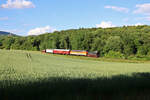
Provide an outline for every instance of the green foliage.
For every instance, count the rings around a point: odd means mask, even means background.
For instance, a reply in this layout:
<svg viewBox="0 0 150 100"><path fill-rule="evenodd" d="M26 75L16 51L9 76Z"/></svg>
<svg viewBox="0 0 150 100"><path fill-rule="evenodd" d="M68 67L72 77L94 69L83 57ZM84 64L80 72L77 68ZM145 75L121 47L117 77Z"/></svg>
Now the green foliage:
<svg viewBox="0 0 150 100"><path fill-rule="evenodd" d="M123 54L119 52L111 51L109 51L106 55L105 53L105 57L110 58L125 58Z"/></svg>
<svg viewBox="0 0 150 100"><path fill-rule="evenodd" d="M104 48L104 49L106 53L110 51L122 52L123 44L121 38L118 36L111 36L107 39L106 44Z"/></svg>
<svg viewBox="0 0 150 100"><path fill-rule="evenodd" d="M66 30L67 31L57 31L53 33L49 33L37 36L18 37L10 36L12 37L7 36L3 37L1 35L0 42L0 48L3 49L8 49L27 50L33 50L33 51L46 49L49 48L56 48L78 50L98 51L101 57L107 54L111 51L119 52L125 56L126 58L131 55L136 56L136 55L140 56L141 55L148 56L148 52L150 52L150 26L142 25L144 26L127 26L111 28L104 28L106 29L99 28L89 28L85 29L85 28Z"/></svg>
<svg viewBox="0 0 150 100"><path fill-rule="evenodd" d="M147 47L145 46L141 46L138 48L137 55L147 55L148 51Z"/></svg>
<svg viewBox="0 0 150 100"><path fill-rule="evenodd" d="M15 39L12 37L6 36L8 37L5 37L3 41L1 43L4 49L8 49L6 50L10 49L11 45L14 43Z"/></svg>

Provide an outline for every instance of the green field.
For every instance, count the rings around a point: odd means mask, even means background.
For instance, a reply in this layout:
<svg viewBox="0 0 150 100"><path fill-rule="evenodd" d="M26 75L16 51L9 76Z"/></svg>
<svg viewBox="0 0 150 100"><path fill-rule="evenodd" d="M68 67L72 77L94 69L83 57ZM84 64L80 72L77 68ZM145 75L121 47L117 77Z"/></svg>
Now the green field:
<svg viewBox="0 0 150 100"><path fill-rule="evenodd" d="M149 83L150 85L150 63L130 63L112 62L98 61L82 59L79 59L72 57L63 56L47 54L42 54L41 52L23 51L12 51L0 50L0 93L1 91L0 97L9 99L12 98L19 98L19 100L29 100L29 96L32 100L36 99L47 100L59 100L63 98L66 100L66 98L69 100L89 100L86 98L97 98L99 99L88 99L91 100L102 100L100 98L105 98L105 94L106 94L114 98L116 97L115 94L120 95L121 98L124 94L136 97L135 95L138 94L144 93L146 98L148 96L147 92L150 88ZM120 98L119 98L119 100L125 100Z"/></svg>

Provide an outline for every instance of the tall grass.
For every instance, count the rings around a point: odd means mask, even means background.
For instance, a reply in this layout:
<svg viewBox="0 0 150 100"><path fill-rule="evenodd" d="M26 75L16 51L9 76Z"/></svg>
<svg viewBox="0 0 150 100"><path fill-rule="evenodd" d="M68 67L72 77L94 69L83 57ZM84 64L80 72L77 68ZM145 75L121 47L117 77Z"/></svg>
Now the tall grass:
<svg viewBox="0 0 150 100"><path fill-rule="evenodd" d="M10 100L14 99L25 100L38 100L36 99L43 100L61 100L59 99L66 100L92 100L109 99L106 97L114 98L114 100L121 100L121 98L128 98L127 100L131 99L127 97L134 97L136 98L138 94L141 94L141 97L145 98L149 98L150 80L150 63L129 63L111 62L107 62L90 60L70 58L59 56L43 54L39 52L19 51L9 51L1 50L0 53L0 97L5 100L10 99Z"/></svg>

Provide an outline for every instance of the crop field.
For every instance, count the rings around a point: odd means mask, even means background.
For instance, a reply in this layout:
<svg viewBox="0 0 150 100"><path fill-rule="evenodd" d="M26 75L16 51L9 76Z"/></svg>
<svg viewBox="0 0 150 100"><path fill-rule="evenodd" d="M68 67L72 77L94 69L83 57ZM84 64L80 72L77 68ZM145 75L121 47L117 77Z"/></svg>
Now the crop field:
<svg viewBox="0 0 150 100"><path fill-rule="evenodd" d="M87 60L60 56L48 54L43 54L39 52L25 51L14 51L0 50L0 98L7 100L12 100L12 98L20 100L67 100L112 100L113 97L116 100L132 100L138 98L146 98L146 100L150 98L149 94L150 86L150 63L132 63L110 62Z"/></svg>

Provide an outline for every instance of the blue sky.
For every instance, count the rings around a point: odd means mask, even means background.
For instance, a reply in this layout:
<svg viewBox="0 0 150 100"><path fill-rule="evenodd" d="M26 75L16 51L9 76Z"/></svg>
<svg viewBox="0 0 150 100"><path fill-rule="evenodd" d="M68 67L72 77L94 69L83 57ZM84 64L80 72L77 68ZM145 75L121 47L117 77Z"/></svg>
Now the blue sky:
<svg viewBox="0 0 150 100"><path fill-rule="evenodd" d="M150 1L146 0L0 0L0 30L12 32L16 34L25 36L28 35L33 35L40 34L44 32L52 32L56 30L76 29L82 27L86 28L97 27L101 27L105 28L110 27L128 25L140 25L145 24L149 25L150 23Z"/></svg>

